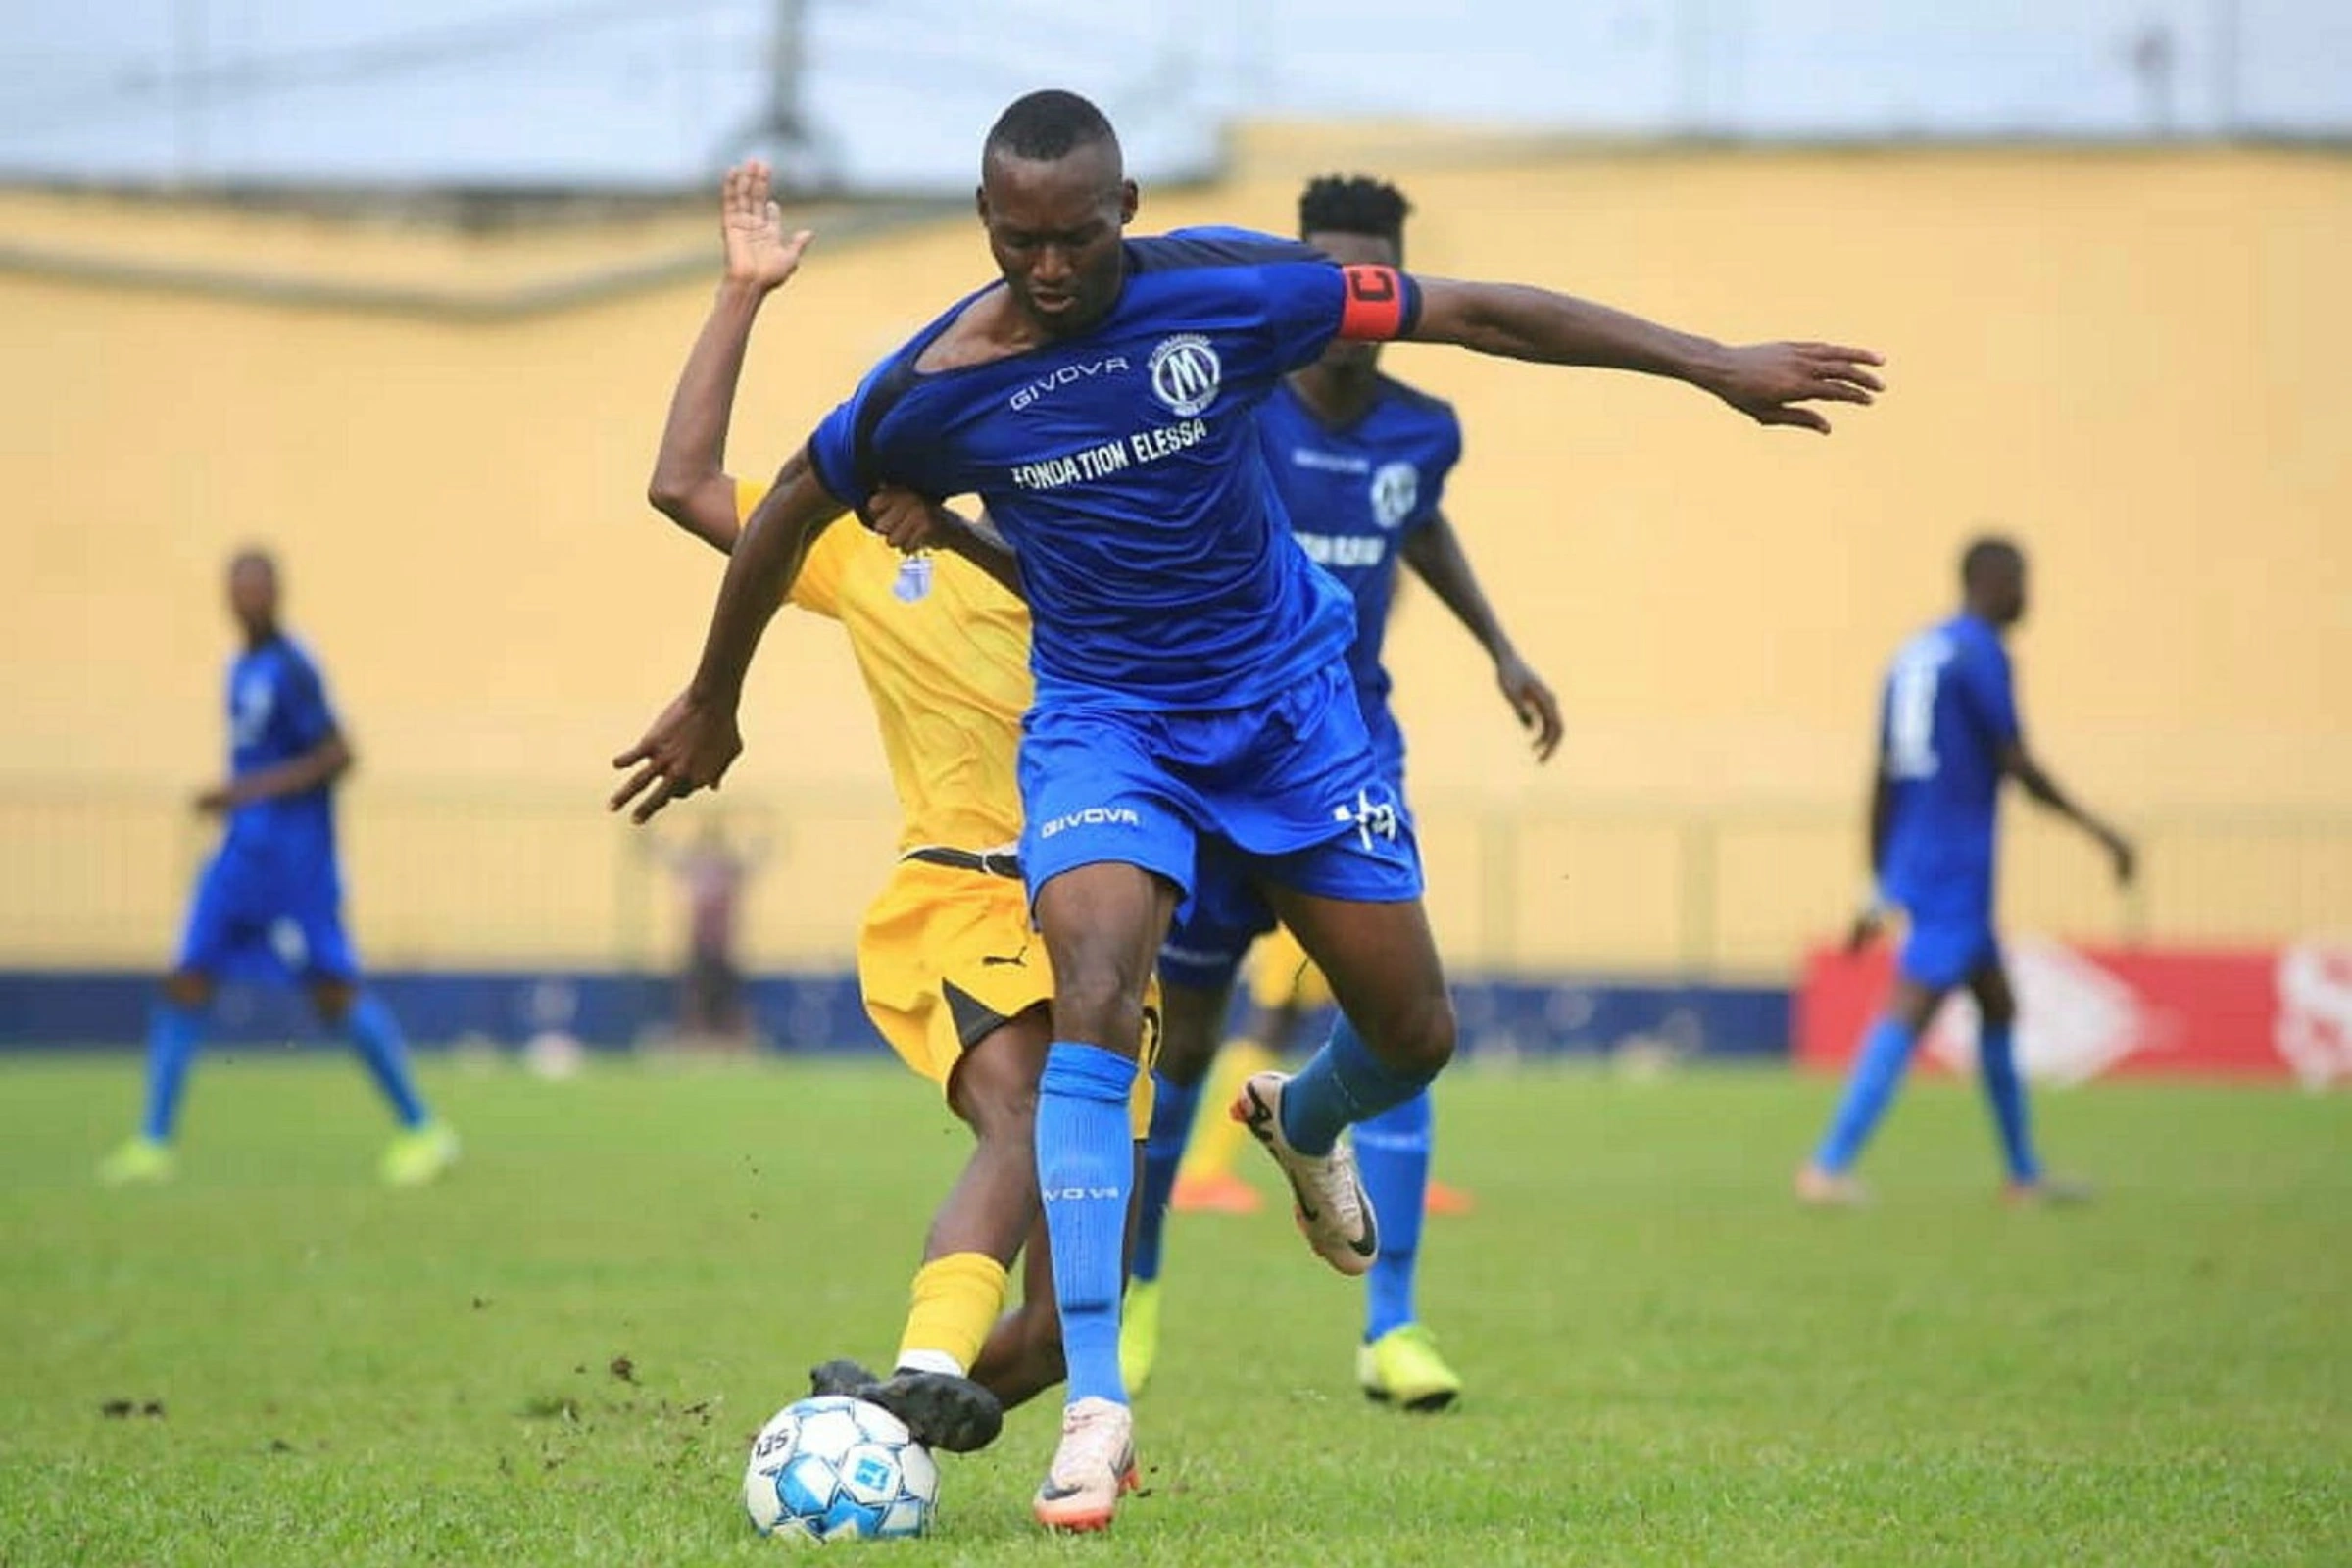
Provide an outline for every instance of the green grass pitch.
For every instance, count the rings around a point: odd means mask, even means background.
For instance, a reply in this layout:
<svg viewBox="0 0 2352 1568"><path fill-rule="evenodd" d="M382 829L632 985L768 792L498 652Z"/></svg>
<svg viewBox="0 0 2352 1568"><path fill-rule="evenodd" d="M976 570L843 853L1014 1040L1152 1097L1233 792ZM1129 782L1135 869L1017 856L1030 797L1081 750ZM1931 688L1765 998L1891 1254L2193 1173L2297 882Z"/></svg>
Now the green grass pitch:
<svg viewBox="0 0 2352 1568"><path fill-rule="evenodd" d="M2352 1098L2247 1089L2118 1085L2040 1097L2044 1140L2065 1169L2099 1180L2103 1200L2081 1212L2009 1212L1994 1202L1989 1135L1973 1095L1953 1083L1917 1083L1872 1153L1880 1203L1859 1214L1799 1212L1786 1181L1829 1105L1830 1086L1774 1072L1699 1072L1641 1082L1596 1071L1468 1071L1440 1091L1441 1174L1477 1190L1480 1211L1428 1228L1423 1311L1471 1383L1463 1409L1429 1419L1370 1407L1349 1384L1359 1293L1313 1261L1283 1217L1177 1219L1159 1382L1138 1403L1146 1487L1106 1540L1045 1541L1025 1509L1053 1438L1053 1408L1021 1410L992 1451L948 1463L941 1531L927 1543L862 1549L935 1563L2352 1564ZM128 1057L0 1064L0 1565L747 1564L785 1549L750 1535L736 1494L748 1438L821 1356L888 1357L929 1203L960 1157L962 1135L911 1078L861 1064L669 1071L607 1062L566 1083L435 1060L426 1085L468 1141L466 1164L438 1189L393 1194L370 1180L385 1121L355 1066L324 1058L206 1061L191 1090L182 1180L162 1191L99 1192L88 1173L136 1107Z"/></svg>

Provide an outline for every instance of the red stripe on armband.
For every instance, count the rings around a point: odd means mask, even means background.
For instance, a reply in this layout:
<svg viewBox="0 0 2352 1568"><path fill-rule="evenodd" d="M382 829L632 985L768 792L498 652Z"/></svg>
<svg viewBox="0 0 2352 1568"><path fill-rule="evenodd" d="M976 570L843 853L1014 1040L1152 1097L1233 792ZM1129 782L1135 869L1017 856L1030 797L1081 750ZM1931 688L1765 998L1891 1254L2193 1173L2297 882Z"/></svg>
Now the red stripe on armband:
<svg viewBox="0 0 2352 1568"><path fill-rule="evenodd" d="M1393 268L1375 265L1349 265L1341 269L1346 286L1339 337L1357 341L1382 341L1398 337L1410 327L1418 296L1411 279Z"/></svg>

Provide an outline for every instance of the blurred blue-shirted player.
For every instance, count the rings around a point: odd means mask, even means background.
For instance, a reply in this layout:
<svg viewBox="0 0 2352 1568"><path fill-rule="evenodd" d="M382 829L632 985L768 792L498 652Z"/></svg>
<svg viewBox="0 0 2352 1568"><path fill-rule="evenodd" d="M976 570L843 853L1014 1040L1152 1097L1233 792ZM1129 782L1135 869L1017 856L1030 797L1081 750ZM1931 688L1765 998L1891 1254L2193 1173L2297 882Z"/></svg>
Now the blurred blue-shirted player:
<svg viewBox="0 0 2352 1568"><path fill-rule="evenodd" d="M416 1185L435 1178L458 1154L455 1135L432 1120L412 1080L401 1031L382 1001L361 988L359 968L343 927L331 791L353 760L315 662L278 625L279 574L270 555L247 550L230 563L227 598L246 644L230 667L227 692L231 743L229 779L198 797L199 809L226 818L222 841L199 883L177 960L150 1024L147 1105L140 1132L102 1164L101 1178L112 1184L166 1180L176 1170L172 1143L186 1074L197 1052L216 986L223 978L294 978L302 981L322 1020L345 1031L394 1110L402 1129L383 1154L381 1176L393 1185Z"/></svg>
<svg viewBox="0 0 2352 1568"><path fill-rule="evenodd" d="M1901 909L1908 926L1887 1009L1867 1034L1842 1100L1821 1145L1795 1180L1799 1198L1818 1204L1852 1203L1864 1196L1850 1169L1891 1101L1919 1038L1949 992L1966 985L1981 1009L1978 1060L2001 1145L2012 1201L2062 1200L2087 1196L2084 1188L2047 1177L2032 1144L2025 1091L2014 1055L2015 998L1993 930L1998 795L2004 779L2014 777L2030 797L2081 826L2104 846L2120 882L2134 874L2134 849L2120 832L2070 799L2029 752L2023 737L2004 638L2027 609L2027 565L2020 548L2004 538L1985 537L1969 544L1962 558L1963 612L1914 637L1897 653L1885 685L1868 830L1875 888L1848 944L1866 945L1890 909Z"/></svg>
<svg viewBox="0 0 2352 1568"><path fill-rule="evenodd" d="M1424 911L1413 833L1373 751L1345 664L1356 623L1348 594L1297 547L1257 444L1254 412L1287 373L1313 362L1335 338L1434 340L1529 360L1634 369L1691 381L1763 423L1828 428L1808 400L1871 401L1875 356L1825 344L1722 345L1541 289L1412 278L1389 267L1343 267L1302 244L1222 228L1126 240L1140 198L1107 120L1077 94L1044 90L1015 101L986 137L976 206L999 272L888 358L781 470L733 552L694 681L615 765L632 771L612 798L643 821L678 796L718 783L742 746L735 715L755 647L816 532L854 506L895 543L988 551L928 504L975 493L1017 555L1011 570L1032 608L1035 695L1020 755L1024 872L1054 977L1054 1036L1038 1085L1037 1167L1069 1378L1062 1438L1033 1510L1050 1529L1102 1530L1136 1478L1132 1425L1116 1346L1133 1155L1126 1111L1143 1043L1144 996L1172 914L1201 876L1238 863L1320 965L1358 1031L1338 1036L1296 1076L1259 1074L1236 1106L1290 1179L1309 1245L1344 1274L1362 1275L1378 1251L1377 1233L1342 1131L1418 1095L1452 1054L1453 1015ZM875 494L893 484L921 499L910 512L879 513Z"/></svg>
<svg viewBox="0 0 2352 1568"><path fill-rule="evenodd" d="M1557 702L1506 638L1441 506L1445 483L1461 455L1461 429L1451 406L1379 373L1379 343L1342 340L1275 386L1256 414L1260 453L1305 556L1345 586L1354 607L1354 633L1344 660L1385 787L1402 803L1404 739L1389 702L1393 683L1381 657L1399 566L1408 562L1494 659L1497 681L1515 710L1535 732L1539 758L1548 758L1561 735ZM1229 863L1218 873L1203 872L1159 954L1165 1019L1122 1342L1127 1380L1135 1387L1147 1378L1156 1354L1161 1247L1171 1193L1243 957L1275 925L1272 909L1256 888ZM1418 1248L1431 1158L1432 1116L1427 1090L1354 1126L1352 1144L1372 1208L1381 1219L1379 1253L1367 1277L1367 1311L1356 1375L1369 1396L1409 1409L1436 1409L1454 1401L1462 1385L1420 1322L1414 1301ZM1298 201L1302 240L1342 265L1400 267L1407 201L1394 186L1370 179L1327 177L1308 184Z"/></svg>

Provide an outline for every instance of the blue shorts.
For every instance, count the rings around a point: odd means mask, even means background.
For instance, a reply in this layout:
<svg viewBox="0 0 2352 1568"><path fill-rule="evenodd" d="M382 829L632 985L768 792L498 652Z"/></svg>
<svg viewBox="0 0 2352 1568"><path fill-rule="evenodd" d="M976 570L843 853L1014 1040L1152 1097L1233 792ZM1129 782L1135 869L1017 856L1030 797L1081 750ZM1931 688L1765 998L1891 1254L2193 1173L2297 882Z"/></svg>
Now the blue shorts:
<svg viewBox="0 0 2352 1568"><path fill-rule="evenodd" d="M1913 918L1898 957L1897 970L1901 977L1935 991L1953 989L2000 959L2000 950L1988 914L1971 911L1954 914L1936 914Z"/></svg>
<svg viewBox="0 0 2352 1568"><path fill-rule="evenodd" d="M1260 888L1261 879L1287 886L1298 885L1250 863L1223 846L1203 843L1191 899L1173 923L1159 955L1158 969L1165 983L1219 993L1229 988L1254 941L1275 929L1278 919ZM1407 839L1414 837L1411 818L1397 775L1392 771L1386 786Z"/></svg>
<svg viewBox="0 0 2352 1568"><path fill-rule="evenodd" d="M1031 901L1055 876L1086 864L1111 862L1137 866L1175 884L1185 896L1179 918L1192 914L1198 869L1208 867L1320 896L1366 903L1403 902L1421 895L1422 875L1411 823L1374 758L1351 683L1337 663L1267 702L1248 709L1162 712L1040 704L1028 714L1018 762L1025 822L1021 854Z"/></svg>
<svg viewBox="0 0 2352 1568"><path fill-rule="evenodd" d="M269 856L231 847L216 856L201 879L183 935L177 968L216 978L357 982L360 970L341 919L339 878L332 863L304 865L274 864Z"/></svg>

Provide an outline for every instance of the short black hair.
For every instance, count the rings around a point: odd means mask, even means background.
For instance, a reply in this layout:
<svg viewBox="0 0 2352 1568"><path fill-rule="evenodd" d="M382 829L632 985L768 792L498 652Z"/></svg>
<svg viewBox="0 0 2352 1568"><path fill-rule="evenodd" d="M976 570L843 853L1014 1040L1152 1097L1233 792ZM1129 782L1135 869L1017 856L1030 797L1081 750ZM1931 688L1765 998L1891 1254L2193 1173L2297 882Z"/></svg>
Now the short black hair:
<svg viewBox="0 0 2352 1568"><path fill-rule="evenodd" d="M1960 577L1964 588L1973 588L1996 570L2022 570L2025 561L2023 550L2011 539L2001 535L1987 534L1977 537L1968 544L1961 557Z"/></svg>
<svg viewBox="0 0 2352 1568"><path fill-rule="evenodd" d="M228 568L231 575L249 566L265 569L273 579L278 573L278 565L273 552L264 546L249 545L240 548L231 556Z"/></svg>
<svg viewBox="0 0 2352 1568"><path fill-rule="evenodd" d="M1403 223L1412 207L1396 186L1368 176L1325 175L1310 181L1301 194L1298 204L1300 233L1331 232L1353 234L1389 240L1401 252Z"/></svg>
<svg viewBox="0 0 2352 1568"><path fill-rule="evenodd" d="M1108 120L1097 106L1081 95L1063 89L1043 89L1023 95L1002 112L984 143L984 157L1001 154L1026 160L1047 161L1058 159L1083 146L1105 142L1117 149L1117 136Z"/></svg>

